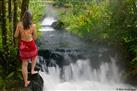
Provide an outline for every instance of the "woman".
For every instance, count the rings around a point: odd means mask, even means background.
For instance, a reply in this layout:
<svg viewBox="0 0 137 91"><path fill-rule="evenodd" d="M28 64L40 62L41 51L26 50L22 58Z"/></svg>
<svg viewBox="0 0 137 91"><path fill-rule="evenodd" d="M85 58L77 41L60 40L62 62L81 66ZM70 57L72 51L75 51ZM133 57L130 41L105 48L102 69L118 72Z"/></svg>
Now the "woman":
<svg viewBox="0 0 137 91"><path fill-rule="evenodd" d="M32 14L28 11L27 10L24 14L22 22L19 22L17 25L14 37L16 38L20 38L19 45L19 54L20 58L22 61L22 71L23 79L25 84L24 85L26 88L29 85L30 81L28 81L28 61L31 60L32 62L31 73L32 75L38 73L38 72L34 70L36 63L38 52L37 45L36 47L35 41L37 37L36 30L36 25L32 23Z"/></svg>

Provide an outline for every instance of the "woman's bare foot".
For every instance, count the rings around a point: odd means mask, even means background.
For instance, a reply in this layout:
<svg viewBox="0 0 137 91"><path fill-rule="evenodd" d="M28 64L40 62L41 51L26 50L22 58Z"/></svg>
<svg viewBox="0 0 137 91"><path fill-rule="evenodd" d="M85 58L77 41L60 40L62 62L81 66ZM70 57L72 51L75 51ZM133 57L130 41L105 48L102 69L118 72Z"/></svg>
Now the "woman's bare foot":
<svg viewBox="0 0 137 91"><path fill-rule="evenodd" d="M38 71L32 71L31 74L33 75L38 73Z"/></svg>
<svg viewBox="0 0 137 91"><path fill-rule="evenodd" d="M28 87L28 86L30 82L31 81L26 81L24 87Z"/></svg>

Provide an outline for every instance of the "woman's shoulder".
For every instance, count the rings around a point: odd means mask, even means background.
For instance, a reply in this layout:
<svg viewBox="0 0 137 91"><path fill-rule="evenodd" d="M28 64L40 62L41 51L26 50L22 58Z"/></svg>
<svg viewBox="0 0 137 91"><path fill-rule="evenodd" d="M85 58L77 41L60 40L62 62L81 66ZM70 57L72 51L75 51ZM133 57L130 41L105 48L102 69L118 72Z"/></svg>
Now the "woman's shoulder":
<svg viewBox="0 0 137 91"><path fill-rule="evenodd" d="M23 25L23 24L20 20L17 24L18 27L22 27Z"/></svg>

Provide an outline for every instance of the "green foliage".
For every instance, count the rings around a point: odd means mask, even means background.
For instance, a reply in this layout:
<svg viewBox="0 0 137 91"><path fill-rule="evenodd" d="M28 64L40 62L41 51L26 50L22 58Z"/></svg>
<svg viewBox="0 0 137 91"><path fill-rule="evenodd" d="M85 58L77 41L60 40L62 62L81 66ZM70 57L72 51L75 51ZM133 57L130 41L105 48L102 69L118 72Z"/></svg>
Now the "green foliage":
<svg viewBox="0 0 137 91"><path fill-rule="evenodd" d="M136 70L137 68L137 1L135 0L126 0L122 2L124 4L118 8L120 8L120 9L117 15L115 16L118 16L118 19L115 19L115 26L119 27L119 32L120 30L122 31L121 38L123 41L124 46L126 46L129 52L132 56L131 57L131 61L129 61L130 70L133 69L131 70ZM137 71L130 71L132 72L131 74L135 76L136 74L137 76Z"/></svg>
<svg viewBox="0 0 137 91"><path fill-rule="evenodd" d="M43 1L45 0L30 0L29 7L29 8L32 12L33 16L33 21L36 23L38 23L43 16L44 16L45 12L46 7L45 9L46 3Z"/></svg>
<svg viewBox="0 0 137 91"><path fill-rule="evenodd" d="M18 70L18 72L17 72L14 70L15 69L15 66L14 69L12 69L11 71L11 68L13 68L13 67L12 67L8 67L8 70L3 70L3 68L4 67L0 66L0 76L1 74L0 79L0 88L9 88L9 87L14 85L12 84L15 80L19 80L23 78L22 77L21 73L18 68L20 67L17 68ZM13 65L12 63L11 65ZM7 71L9 72L6 72ZM10 83L10 84L9 85L9 83Z"/></svg>
<svg viewBox="0 0 137 91"><path fill-rule="evenodd" d="M106 2L107 0L103 2L98 3L94 0L95 1L88 2L84 2L84 5L83 2L81 4L80 2L75 5L73 5L72 11L66 12L68 13L62 14L62 15L60 19L61 21L62 19L65 24L65 25L69 27L70 31L77 34L82 37L89 39L97 40L101 39L99 40L105 39L109 39L110 37L109 33L113 32L112 31L110 28L111 20L112 16L111 16L112 14L108 7L108 3Z"/></svg>
<svg viewBox="0 0 137 91"><path fill-rule="evenodd" d="M9 54L7 55L1 55L0 57L2 58L0 60L2 60L5 62L3 63L5 64L2 63L0 66L0 81L1 85L0 83L0 88L8 88L10 86L9 82L11 82L11 84L14 80L18 80L22 79L20 68L21 65L19 64L21 64L20 61L19 62L17 55L18 57L17 53L17 49L10 46L8 47L12 49L9 50ZM4 60L8 60L9 61L5 61Z"/></svg>

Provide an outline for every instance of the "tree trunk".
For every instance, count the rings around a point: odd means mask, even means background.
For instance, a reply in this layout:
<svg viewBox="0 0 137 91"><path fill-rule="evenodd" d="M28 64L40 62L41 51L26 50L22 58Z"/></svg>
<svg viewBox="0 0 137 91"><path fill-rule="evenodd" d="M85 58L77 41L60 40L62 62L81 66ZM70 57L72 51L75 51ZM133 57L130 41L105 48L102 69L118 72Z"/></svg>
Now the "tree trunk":
<svg viewBox="0 0 137 91"><path fill-rule="evenodd" d="M14 8L13 23L13 40L14 44L16 44L15 41L14 34L16 29L17 19L17 0L13 0Z"/></svg>
<svg viewBox="0 0 137 91"><path fill-rule="evenodd" d="M12 14L11 10L12 10L11 4L11 0L8 0L8 14L9 22L11 22L12 18Z"/></svg>
<svg viewBox="0 0 137 91"><path fill-rule="evenodd" d="M24 0L22 1L21 10L21 17L20 17L22 20L22 17L25 11L28 9L29 5L29 0Z"/></svg>
<svg viewBox="0 0 137 91"><path fill-rule="evenodd" d="M4 65L2 65L5 71L6 71L5 74L9 73L8 72L8 66L9 68L8 61L8 51L7 38L7 34L6 21L6 1L4 0L0 1L2 2L1 8L2 6L1 10L2 8L1 13L1 24L2 38L2 42L3 52L4 50L2 57L3 55L4 61Z"/></svg>
<svg viewBox="0 0 137 91"><path fill-rule="evenodd" d="M2 1L0 1L0 28L1 28L1 22L2 22ZM1 30L1 29L0 30Z"/></svg>
<svg viewBox="0 0 137 91"><path fill-rule="evenodd" d="M13 0L14 6L14 10L13 23L13 28L14 32L13 30L14 33L16 29L17 19L17 0Z"/></svg>
<svg viewBox="0 0 137 91"><path fill-rule="evenodd" d="M8 21L9 19L8 23L9 21L9 26L8 27L9 31L7 32L9 32L9 36L11 36L9 40L12 44L13 45L14 44L13 40L14 40L12 36L14 35L12 25L13 27L12 21L13 23L12 10L12 0L8 0Z"/></svg>
<svg viewBox="0 0 137 91"><path fill-rule="evenodd" d="M6 9L5 0L2 0L2 5L1 16L2 18L1 17L2 25L1 23L2 36L2 43L3 49L6 53L8 51L7 40L7 34L6 21Z"/></svg>

